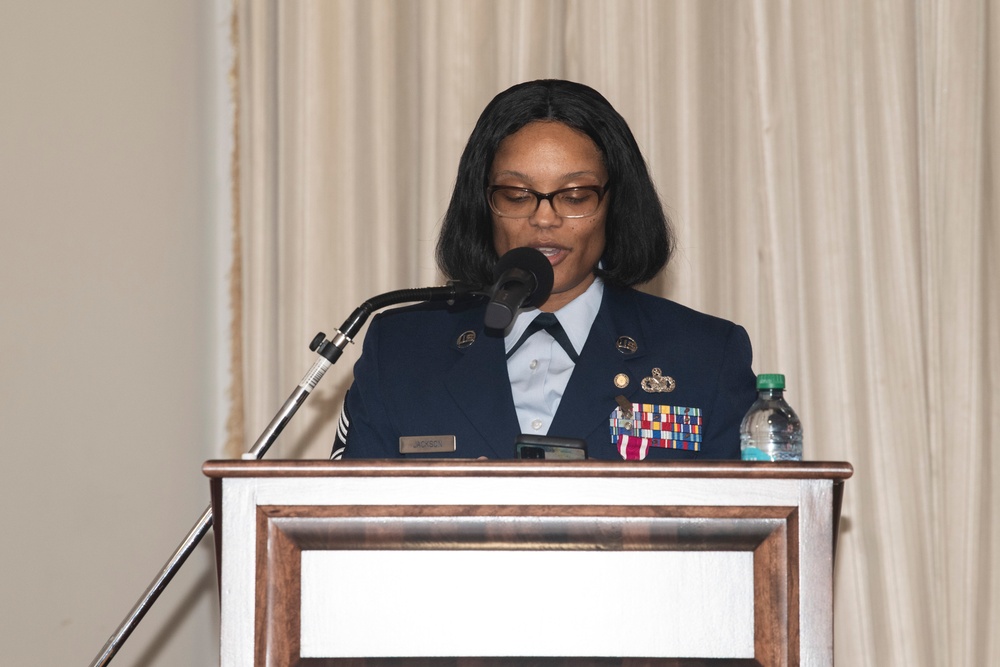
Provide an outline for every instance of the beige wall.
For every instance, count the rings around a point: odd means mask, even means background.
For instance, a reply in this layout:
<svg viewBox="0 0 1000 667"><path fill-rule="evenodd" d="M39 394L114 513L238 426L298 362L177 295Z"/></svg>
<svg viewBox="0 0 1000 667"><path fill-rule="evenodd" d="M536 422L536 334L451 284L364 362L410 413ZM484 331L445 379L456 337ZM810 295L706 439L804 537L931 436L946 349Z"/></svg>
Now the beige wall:
<svg viewBox="0 0 1000 667"><path fill-rule="evenodd" d="M0 639L4 665L88 665L208 503L208 486L199 466L216 449L219 392L217 313L224 252L216 238L228 223L218 221L216 107L219 28L215 15L221 2L104 0L98 2L42 1L0 3L0 459L2 467L3 547L0 551ZM115 666L217 665L217 597L209 544L192 558L115 660Z"/></svg>

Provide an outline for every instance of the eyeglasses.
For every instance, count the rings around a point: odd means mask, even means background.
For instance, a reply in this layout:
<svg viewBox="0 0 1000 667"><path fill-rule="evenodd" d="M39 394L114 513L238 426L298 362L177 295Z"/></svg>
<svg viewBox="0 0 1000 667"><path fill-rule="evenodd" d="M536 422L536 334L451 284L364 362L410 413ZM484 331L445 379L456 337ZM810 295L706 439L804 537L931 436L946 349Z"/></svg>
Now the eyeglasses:
<svg viewBox="0 0 1000 667"><path fill-rule="evenodd" d="M487 188L487 197L490 207L498 216L510 218L527 218L532 216L538 209L542 200L548 200L556 215L562 218L581 218L595 215L608 188L607 182L604 186L586 186L561 189L550 193L541 193L530 189L511 186L491 186Z"/></svg>

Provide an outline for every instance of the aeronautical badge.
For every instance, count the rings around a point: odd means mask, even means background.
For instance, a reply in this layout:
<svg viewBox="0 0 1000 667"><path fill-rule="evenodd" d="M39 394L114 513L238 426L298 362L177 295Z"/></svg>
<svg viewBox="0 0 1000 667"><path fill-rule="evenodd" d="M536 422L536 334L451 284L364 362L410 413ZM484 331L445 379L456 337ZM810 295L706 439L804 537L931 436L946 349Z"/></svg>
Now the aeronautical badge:
<svg viewBox="0 0 1000 667"><path fill-rule="evenodd" d="M642 389L648 393L668 393L673 391L676 386L675 380L669 376L663 376L660 368L653 368L651 376L643 378L641 385Z"/></svg>
<svg viewBox="0 0 1000 667"><path fill-rule="evenodd" d="M650 404L630 403L623 396L617 396L618 407L610 415L610 439L624 460L644 460L650 447L696 451L700 451L703 428L701 410L696 408Z"/></svg>

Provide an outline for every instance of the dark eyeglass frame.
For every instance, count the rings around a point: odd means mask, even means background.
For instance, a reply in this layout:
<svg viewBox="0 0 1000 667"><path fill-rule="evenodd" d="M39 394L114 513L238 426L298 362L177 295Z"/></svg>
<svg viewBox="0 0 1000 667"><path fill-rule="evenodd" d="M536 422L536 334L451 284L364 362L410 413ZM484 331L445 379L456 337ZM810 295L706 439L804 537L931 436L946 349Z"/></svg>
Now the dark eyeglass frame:
<svg viewBox="0 0 1000 667"><path fill-rule="evenodd" d="M514 186L489 186L486 191L488 204L491 210L498 216L515 219L521 219L530 217L535 214L540 206L542 200L547 200L554 211L559 218L576 219L585 218L595 215L609 188L610 181L601 186L579 186L561 189L548 193L543 193L526 188ZM588 190L593 192L599 197L594 212L583 215L562 215L557 212L554 197L564 193L581 190ZM494 193L501 190L522 192L533 195L537 203L530 213L518 216L502 213L495 208L493 201Z"/></svg>

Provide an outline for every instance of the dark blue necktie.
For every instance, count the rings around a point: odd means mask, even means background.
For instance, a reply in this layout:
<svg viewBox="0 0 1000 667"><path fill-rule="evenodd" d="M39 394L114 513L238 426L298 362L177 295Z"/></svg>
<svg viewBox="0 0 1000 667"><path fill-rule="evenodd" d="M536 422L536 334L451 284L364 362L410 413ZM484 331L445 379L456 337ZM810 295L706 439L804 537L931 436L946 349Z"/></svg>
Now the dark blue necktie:
<svg viewBox="0 0 1000 667"><path fill-rule="evenodd" d="M507 360L529 338L539 331L543 330L550 334L562 347L573 362L577 362L579 358L565 331L554 314L546 312L542 312L530 323L523 334L507 354Z"/></svg>

